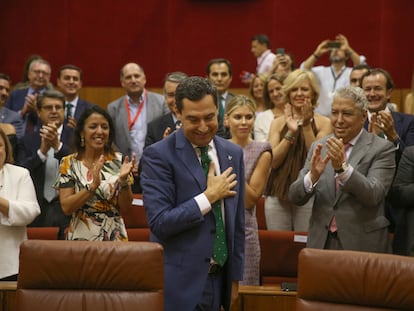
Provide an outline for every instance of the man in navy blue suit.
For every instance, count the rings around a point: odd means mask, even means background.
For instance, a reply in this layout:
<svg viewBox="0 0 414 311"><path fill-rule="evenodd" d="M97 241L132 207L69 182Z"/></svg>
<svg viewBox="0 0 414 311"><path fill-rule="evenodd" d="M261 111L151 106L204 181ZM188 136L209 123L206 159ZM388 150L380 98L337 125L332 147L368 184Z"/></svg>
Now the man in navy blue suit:
<svg viewBox="0 0 414 311"><path fill-rule="evenodd" d="M144 204L151 231L151 240L162 244L164 249L165 297L165 311L183 310L229 310L238 293L238 283L243 277L245 233L244 228L244 206L245 188L243 154L241 148L216 135L218 127L218 97L216 88L206 79L199 77L190 77L179 83L176 92L176 102L179 120L183 123L181 128L159 142L146 147L142 159L142 183ZM213 250L221 236L227 259L220 258ZM206 158L210 160L207 177L201 163L206 163ZM224 221L216 217L217 213L224 216Z"/></svg>
<svg viewBox="0 0 414 311"><path fill-rule="evenodd" d="M59 238L63 238L65 229L69 222L70 216L66 216L62 211L57 193L52 187L56 179L60 160L65 156L71 153L71 147L73 133L73 129L63 124L64 118L64 95L56 90L48 90L39 95L37 103L38 115L42 125L40 129L30 134L26 134L19 143L18 150L18 164L29 169L35 188L38 201L41 208L41 214L28 226L39 227L43 227L58 226L60 229L59 234Z"/></svg>
<svg viewBox="0 0 414 311"><path fill-rule="evenodd" d="M57 75L57 86L62 93L64 94L65 98L65 119L64 123L72 128L76 128L76 122L79 118L85 109L91 107L93 104L79 98L79 91L82 86L83 71L77 66L68 64L63 66L59 68Z"/></svg>
<svg viewBox="0 0 414 311"><path fill-rule="evenodd" d="M367 71L361 78L361 86L368 100L368 118L365 127L369 132L372 132L394 143L396 150L396 161L398 162L405 147L414 144L414 116L389 110L387 105L394 87L393 81L389 73L383 69L379 68L375 68Z"/></svg>
<svg viewBox="0 0 414 311"><path fill-rule="evenodd" d="M23 125L24 133L31 133L40 127L40 123L38 122L36 104L38 95L42 94L48 87L50 81L51 69L50 65L45 59L36 59L30 63L28 74L29 83L30 87L26 88L13 90L10 94L6 106L8 108L19 113L23 121Z"/></svg>
<svg viewBox="0 0 414 311"><path fill-rule="evenodd" d="M398 165L404 149L408 146L414 145L414 116L389 110L388 103L394 84L392 79L389 73L383 69L379 68L375 68L367 71L361 78L361 85L369 102L368 107L368 119L365 126L368 130L388 140L394 144L396 153L396 164ZM407 230L407 222L405 221L407 216L407 211L396 204L391 204L390 196L387 196L385 208L387 217L391 223L390 231L394 232L393 247L393 252L398 254L401 253L400 249L404 247L404 243L399 241L404 241Z"/></svg>

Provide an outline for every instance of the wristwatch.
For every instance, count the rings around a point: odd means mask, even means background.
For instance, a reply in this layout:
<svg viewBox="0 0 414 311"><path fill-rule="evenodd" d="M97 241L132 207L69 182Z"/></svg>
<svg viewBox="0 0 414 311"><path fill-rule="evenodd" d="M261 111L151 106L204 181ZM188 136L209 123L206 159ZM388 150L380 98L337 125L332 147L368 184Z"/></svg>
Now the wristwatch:
<svg viewBox="0 0 414 311"><path fill-rule="evenodd" d="M344 172L348 169L348 163L345 161L344 161L341 166L340 168L335 170L335 173L340 174Z"/></svg>

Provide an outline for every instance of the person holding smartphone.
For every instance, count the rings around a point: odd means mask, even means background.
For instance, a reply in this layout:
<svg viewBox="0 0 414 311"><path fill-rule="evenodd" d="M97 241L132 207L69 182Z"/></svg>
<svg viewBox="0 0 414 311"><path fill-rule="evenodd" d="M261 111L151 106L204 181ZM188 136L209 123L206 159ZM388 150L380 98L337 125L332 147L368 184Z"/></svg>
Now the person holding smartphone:
<svg viewBox="0 0 414 311"><path fill-rule="evenodd" d="M276 51L276 56L273 62L271 73L277 75L282 78L283 81L288 75L290 73L295 69L295 65L292 57L291 54L285 53L285 49L283 48L277 48Z"/></svg>
<svg viewBox="0 0 414 311"><path fill-rule="evenodd" d="M325 39L317 47L315 51L300 65L300 68L310 70L316 75L320 86L320 91L319 104L315 111L323 115L328 116L330 115L333 96L336 90L343 87L349 86L349 79L352 68L347 66L348 59L351 59L354 66L364 63L366 59L365 56L360 55L351 47L347 38L343 34L338 34L334 40ZM331 66L314 66L319 59L325 54L329 53Z"/></svg>

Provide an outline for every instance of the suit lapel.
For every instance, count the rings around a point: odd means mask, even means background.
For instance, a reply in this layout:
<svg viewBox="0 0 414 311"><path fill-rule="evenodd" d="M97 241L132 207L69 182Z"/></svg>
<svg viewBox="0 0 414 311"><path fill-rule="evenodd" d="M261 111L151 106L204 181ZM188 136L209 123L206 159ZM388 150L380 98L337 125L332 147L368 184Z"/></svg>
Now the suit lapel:
<svg viewBox="0 0 414 311"><path fill-rule="evenodd" d="M176 147L177 153L183 165L187 168L188 172L192 175L199 185L200 189L204 190L207 184L206 182L206 178L198 158L193 147L189 141L185 137L183 133L182 128L176 132Z"/></svg>
<svg viewBox="0 0 414 311"><path fill-rule="evenodd" d="M126 107L126 102L128 101L127 96L123 96L125 97L122 97L119 104L120 106L119 113L118 118L117 116L118 121L117 123L121 125L122 130L124 134L125 139L126 139L129 146L130 146L130 139L129 126L128 115Z"/></svg>
<svg viewBox="0 0 414 311"><path fill-rule="evenodd" d="M236 166L234 162L234 158L232 153L230 152L229 151L223 143L223 140L220 140L217 136L214 138L214 142L216 149L220 167L220 171L223 172L228 168L231 167L235 168ZM231 206L235 206L234 199L235 201L235 197L228 197L224 199L225 205L225 207ZM233 210L226 208L225 210L227 215L226 220L230 219L229 215L234 215Z"/></svg>

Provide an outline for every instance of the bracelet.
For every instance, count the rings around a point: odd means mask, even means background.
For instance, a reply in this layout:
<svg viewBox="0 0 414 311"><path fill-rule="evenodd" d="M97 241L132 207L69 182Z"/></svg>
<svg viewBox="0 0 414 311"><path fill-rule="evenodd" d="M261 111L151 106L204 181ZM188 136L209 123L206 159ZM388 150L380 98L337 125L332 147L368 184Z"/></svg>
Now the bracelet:
<svg viewBox="0 0 414 311"><path fill-rule="evenodd" d="M319 59L319 56L315 53L313 53L313 56L317 59Z"/></svg>
<svg viewBox="0 0 414 311"><path fill-rule="evenodd" d="M288 140L292 145L294 143L296 138L294 136L287 134L284 136L284 139Z"/></svg>
<svg viewBox="0 0 414 311"><path fill-rule="evenodd" d="M90 184L86 184L85 187L85 188L87 191L87 192L91 193L95 193L96 189L92 189L90 186Z"/></svg>
<svg viewBox="0 0 414 311"><path fill-rule="evenodd" d="M128 188L129 184L130 185L128 181L128 179L124 181L122 181L118 179L118 183L119 187L120 190Z"/></svg>

